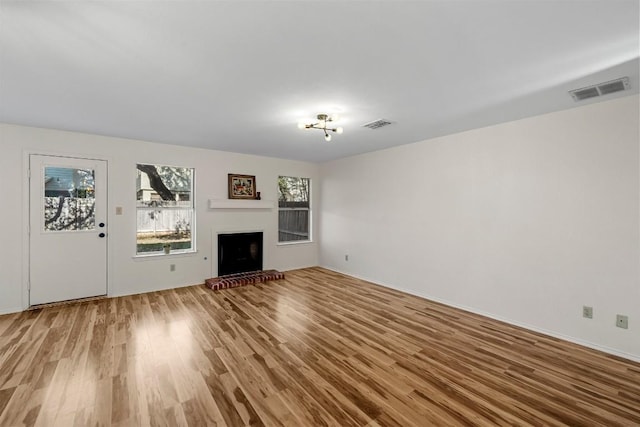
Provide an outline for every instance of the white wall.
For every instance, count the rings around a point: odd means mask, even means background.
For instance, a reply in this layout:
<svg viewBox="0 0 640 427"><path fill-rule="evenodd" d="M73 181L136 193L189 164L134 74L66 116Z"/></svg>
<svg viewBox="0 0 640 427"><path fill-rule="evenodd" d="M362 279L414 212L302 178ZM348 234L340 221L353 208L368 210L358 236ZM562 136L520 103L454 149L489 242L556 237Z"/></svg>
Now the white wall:
<svg viewBox="0 0 640 427"><path fill-rule="evenodd" d="M26 226L28 182L26 173L28 153L68 155L106 159L108 163L109 207L108 222L109 244L109 295L116 296L202 283L207 278L217 275L217 254L213 247L217 233L223 231L259 230L264 232L264 268L283 270L318 265L318 249L316 243L285 246L277 246L277 204L270 210L208 210L208 198L227 199L227 173L251 174L256 176L257 189L265 200L277 200L277 175L305 176L312 179L312 198L315 194L315 186L319 181L317 164L199 149L76 133L0 124L0 234L2 241L0 248L0 314L27 308L28 246ZM135 258L136 229L135 202L136 163L163 164L196 168L196 224L197 254L175 255L147 258ZM123 216L115 216L115 206L123 207ZM169 272L169 264L176 264L176 272Z"/></svg>
<svg viewBox="0 0 640 427"><path fill-rule="evenodd" d="M321 166L322 181L320 223L321 265L385 285L629 357L640 361L639 194L639 99L637 95L330 162ZM629 330L615 327L615 313L629 315ZM582 318L582 305L594 306L594 319Z"/></svg>

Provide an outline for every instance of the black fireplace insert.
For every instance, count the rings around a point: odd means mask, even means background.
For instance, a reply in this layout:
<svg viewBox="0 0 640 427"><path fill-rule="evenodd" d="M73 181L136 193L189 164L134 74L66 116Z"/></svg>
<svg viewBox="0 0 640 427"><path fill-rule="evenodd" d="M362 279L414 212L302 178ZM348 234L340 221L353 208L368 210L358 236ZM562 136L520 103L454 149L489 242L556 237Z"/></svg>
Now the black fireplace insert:
<svg viewBox="0 0 640 427"><path fill-rule="evenodd" d="M263 232L253 232L249 233L218 234L218 276L244 272L259 271L263 269Z"/></svg>

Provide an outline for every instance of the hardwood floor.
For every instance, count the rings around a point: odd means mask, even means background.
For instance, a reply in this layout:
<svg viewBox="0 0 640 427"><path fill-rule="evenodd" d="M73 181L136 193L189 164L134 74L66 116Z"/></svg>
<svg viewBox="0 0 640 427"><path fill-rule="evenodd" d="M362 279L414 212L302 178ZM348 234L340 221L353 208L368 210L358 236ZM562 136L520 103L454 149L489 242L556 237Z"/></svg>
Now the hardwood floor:
<svg viewBox="0 0 640 427"><path fill-rule="evenodd" d="M318 268L289 271L284 280L214 292L199 286L57 307L0 316L0 426L89 426L276 425L309 426L551 425L640 425L640 364L632 362Z"/></svg>

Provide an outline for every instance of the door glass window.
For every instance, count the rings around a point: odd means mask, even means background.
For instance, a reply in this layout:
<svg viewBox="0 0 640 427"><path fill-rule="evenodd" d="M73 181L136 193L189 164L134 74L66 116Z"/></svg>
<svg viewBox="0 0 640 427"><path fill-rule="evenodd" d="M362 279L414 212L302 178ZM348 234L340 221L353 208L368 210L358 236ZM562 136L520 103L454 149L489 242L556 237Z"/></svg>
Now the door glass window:
<svg viewBox="0 0 640 427"><path fill-rule="evenodd" d="M44 180L44 231L82 231L95 229L95 170L58 167L45 167Z"/></svg>

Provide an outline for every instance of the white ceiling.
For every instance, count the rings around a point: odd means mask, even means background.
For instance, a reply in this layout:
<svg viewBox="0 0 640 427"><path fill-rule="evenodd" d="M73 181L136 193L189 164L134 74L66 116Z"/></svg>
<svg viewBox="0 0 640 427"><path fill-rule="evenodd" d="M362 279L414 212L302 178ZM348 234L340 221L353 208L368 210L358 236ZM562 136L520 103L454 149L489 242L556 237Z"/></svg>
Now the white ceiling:
<svg viewBox="0 0 640 427"><path fill-rule="evenodd" d="M613 98L639 92L639 0L567 1L478 0L474 1L190 1L0 1L0 122L60 129L253 154L319 162ZM630 77L631 90L576 104L566 91L624 76ZM297 129L299 119L339 110L345 132L326 143L321 131ZM361 125L383 117L396 123L378 130L362 129Z"/></svg>

